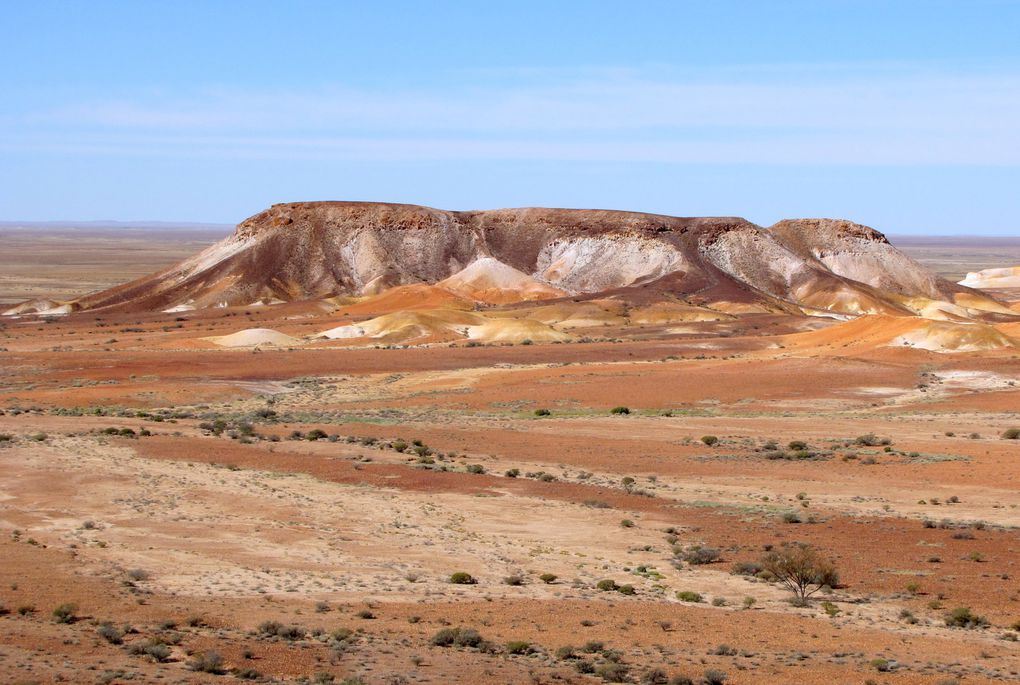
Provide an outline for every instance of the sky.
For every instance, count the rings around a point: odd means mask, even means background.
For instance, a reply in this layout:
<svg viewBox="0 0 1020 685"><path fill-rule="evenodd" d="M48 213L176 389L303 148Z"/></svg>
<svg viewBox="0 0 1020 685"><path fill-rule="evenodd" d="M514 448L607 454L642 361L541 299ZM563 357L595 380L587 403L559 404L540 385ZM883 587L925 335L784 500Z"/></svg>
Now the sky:
<svg viewBox="0 0 1020 685"><path fill-rule="evenodd" d="M275 202L334 199L404 202L454 209L538 206L624 209L685 216L736 215L764 225L790 217L844 217L892 234L1020 235L1020 0L711 0L659 2L480 2L146 1L140 2L0 0L4 42L0 68L0 220L150 220L236 223Z"/></svg>

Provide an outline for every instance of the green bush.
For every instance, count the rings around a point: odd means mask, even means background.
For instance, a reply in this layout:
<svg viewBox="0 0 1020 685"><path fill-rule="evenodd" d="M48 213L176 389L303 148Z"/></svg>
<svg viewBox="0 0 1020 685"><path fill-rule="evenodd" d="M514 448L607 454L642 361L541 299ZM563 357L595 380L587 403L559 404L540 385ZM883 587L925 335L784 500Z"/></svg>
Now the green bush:
<svg viewBox="0 0 1020 685"><path fill-rule="evenodd" d="M712 446L718 443L719 441L718 437L713 435L705 435L700 438L701 442L708 446Z"/></svg>
<svg viewBox="0 0 1020 685"><path fill-rule="evenodd" d="M98 627L97 632L101 637L111 644L118 645L122 644L123 640L124 632L109 622L104 622Z"/></svg>
<svg viewBox="0 0 1020 685"><path fill-rule="evenodd" d="M699 593L687 590L689 591L678 591L675 596L680 600L685 602L700 603L704 602L703 596Z"/></svg>
<svg viewBox="0 0 1020 685"><path fill-rule="evenodd" d="M969 607L958 607L947 613L945 617L945 622L948 627L953 627L969 629L974 628L982 628L988 626L988 621L984 618L973 613Z"/></svg>
<svg viewBox="0 0 1020 685"><path fill-rule="evenodd" d="M762 567L759 563L753 562L739 562L733 565L731 572L733 575L752 576L756 576L762 571Z"/></svg>
<svg viewBox="0 0 1020 685"><path fill-rule="evenodd" d="M682 560L692 565L705 565L717 562L719 560L721 553L719 549L697 545L682 550L678 555Z"/></svg>
<svg viewBox="0 0 1020 685"><path fill-rule="evenodd" d="M1003 432L1001 436L1004 439L1012 440L1016 440L1020 439L1020 428L1010 428Z"/></svg>
<svg viewBox="0 0 1020 685"><path fill-rule="evenodd" d="M611 409L609 413L616 415L625 415L630 414L630 408L623 406L618 406Z"/></svg>
<svg viewBox="0 0 1020 685"><path fill-rule="evenodd" d="M443 646L472 647L477 648L483 645L485 641L478 632L477 630L469 628L443 628L432 637L432 644L436 646Z"/></svg>
<svg viewBox="0 0 1020 685"><path fill-rule="evenodd" d="M596 584L596 588L601 591L616 591L618 588L617 584L614 580L610 579L602 579Z"/></svg>
<svg viewBox="0 0 1020 685"><path fill-rule="evenodd" d="M52 612L52 617L56 623L65 624L73 623L75 619L75 613L77 610L77 605L73 603L65 603L56 607Z"/></svg>
<svg viewBox="0 0 1020 685"><path fill-rule="evenodd" d="M576 648L570 645L566 645L556 649L555 654L556 658L563 660L572 659L577 659Z"/></svg>
<svg viewBox="0 0 1020 685"><path fill-rule="evenodd" d="M212 674L220 674L224 673L224 659L218 652L212 651L208 651L196 656L186 665L190 670L200 672Z"/></svg>
<svg viewBox="0 0 1020 685"><path fill-rule="evenodd" d="M302 627L294 625L288 626L275 621L265 621L258 626L257 630L259 634L265 637L278 637L286 640L293 641L301 639L305 637L306 632Z"/></svg>
<svg viewBox="0 0 1020 685"><path fill-rule="evenodd" d="M557 580L558 576L554 574L550 573L542 573L539 578L542 582L548 584L554 583Z"/></svg>
<svg viewBox="0 0 1020 685"><path fill-rule="evenodd" d="M534 411L534 415L538 417L549 416L551 415L551 411L545 408L541 408Z"/></svg>
<svg viewBox="0 0 1020 685"><path fill-rule="evenodd" d="M662 668L653 668L646 671L641 675L640 680L641 685L668 685L669 681L667 673Z"/></svg>
<svg viewBox="0 0 1020 685"><path fill-rule="evenodd" d="M708 669L703 673L703 678L705 685L722 685L726 681L728 677L726 673L717 669Z"/></svg>
<svg viewBox="0 0 1020 685"><path fill-rule="evenodd" d="M595 669L595 674L607 682L619 683L627 681L629 669L625 664L610 661L599 665Z"/></svg>
<svg viewBox="0 0 1020 685"><path fill-rule="evenodd" d="M434 635L431 641L432 644L436 646L453 646L460 632L460 628L443 628Z"/></svg>
<svg viewBox="0 0 1020 685"><path fill-rule="evenodd" d="M476 579L470 574L466 572L456 572L450 575L450 582L453 584L468 585L477 583Z"/></svg>
<svg viewBox="0 0 1020 685"><path fill-rule="evenodd" d="M533 651L530 643L526 641L509 641L506 646L506 653L513 655L520 655L529 654Z"/></svg>
<svg viewBox="0 0 1020 685"><path fill-rule="evenodd" d="M162 641L154 639L150 639L144 641L132 643L127 648L128 654L136 656L148 656L157 662L161 663L166 661L170 658L172 651L170 647Z"/></svg>

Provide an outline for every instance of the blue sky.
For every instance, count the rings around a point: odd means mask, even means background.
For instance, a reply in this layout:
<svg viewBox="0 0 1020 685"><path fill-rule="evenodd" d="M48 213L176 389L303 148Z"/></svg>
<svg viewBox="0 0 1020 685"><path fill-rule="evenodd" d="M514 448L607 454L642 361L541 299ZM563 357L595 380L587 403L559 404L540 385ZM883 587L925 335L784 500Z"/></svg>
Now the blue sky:
<svg viewBox="0 0 1020 685"><path fill-rule="evenodd" d="M522 206L604 207L687 215L740 215L765 225L789 216L845 216L891 233L1020 234L1020 2L1009 0L869 0L641 2L191 2L1 1L5 42L0 74L0 220L131 219L236 222L274 202L317 199L357 199L408 202L458 209Z"/></svg>

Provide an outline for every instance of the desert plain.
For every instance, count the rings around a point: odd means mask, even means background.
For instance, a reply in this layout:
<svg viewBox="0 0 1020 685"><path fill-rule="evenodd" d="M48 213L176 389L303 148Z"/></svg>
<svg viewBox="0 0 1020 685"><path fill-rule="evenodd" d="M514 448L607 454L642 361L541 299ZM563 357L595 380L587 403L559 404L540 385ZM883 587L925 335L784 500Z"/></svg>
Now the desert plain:
<svg viewBox="0 0 1020 685"><path fill-rule="evenodd" d="M988 291L998 304L975 337L960 333L954 314L928 320L879 312L856 317L803 316L773 308L649 301L629 293L577 299L551 292L519 303L492 296L462 307L448 291L398 285L350 298L270 298L213 306L119 307L11 314L0 321L0 674L10 683L226 682L447 683L996 683L1020 680L1020 441L1008 438L1020 423L1020 288ZM7 299L65 299L166 267L196 251L193 238L161 233L160 256L141 266L132 253L80 238L58 272ZM762 555L791 543L808 543L838 570L838 581L801 602L761 570ZM1017 245L984 247L923 243L904 251L954 282L969 271L1020 264ZM56 238L21 233L18 269L43 276ZM501 334L500 321L529 322L535 338ZM455 317L472 335L447 335Z"/></svg>

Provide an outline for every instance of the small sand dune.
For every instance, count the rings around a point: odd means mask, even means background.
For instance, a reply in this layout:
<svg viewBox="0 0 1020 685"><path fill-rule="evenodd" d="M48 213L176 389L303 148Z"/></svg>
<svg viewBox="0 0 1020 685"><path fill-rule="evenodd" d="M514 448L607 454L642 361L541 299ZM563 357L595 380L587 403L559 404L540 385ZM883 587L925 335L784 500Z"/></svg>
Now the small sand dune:
<svg viewBox="0 0 1020 685"><path fill-rule="evenodd" d="M286 347L300 345L303 341L272 329L255 328L246 329L227 335L202 338L221 347L226 347L230 348L239 347L269 346Z"/></svg>

